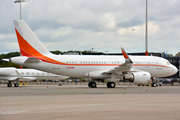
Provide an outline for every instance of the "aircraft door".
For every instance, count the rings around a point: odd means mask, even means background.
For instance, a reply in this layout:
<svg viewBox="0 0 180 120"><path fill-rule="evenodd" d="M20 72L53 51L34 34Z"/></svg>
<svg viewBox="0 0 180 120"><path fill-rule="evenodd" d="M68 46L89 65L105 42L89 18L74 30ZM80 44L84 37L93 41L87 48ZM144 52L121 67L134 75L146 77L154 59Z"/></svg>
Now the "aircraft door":
<svg viewBox="0 0 180 120"><path fill-rule="evenodd" d="M160 59L156 59L157 66L156 69L158 70L162 70L161 63Z"/></svg>

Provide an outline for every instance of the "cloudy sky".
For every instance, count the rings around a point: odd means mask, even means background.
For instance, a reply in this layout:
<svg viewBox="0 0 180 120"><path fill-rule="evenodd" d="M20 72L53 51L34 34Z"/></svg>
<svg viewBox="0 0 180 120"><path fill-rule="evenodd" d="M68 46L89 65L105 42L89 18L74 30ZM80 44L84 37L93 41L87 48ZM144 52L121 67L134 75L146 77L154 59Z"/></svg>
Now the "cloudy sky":
<svg viewBox="0 0 180 120"><path fill-rule="evenodd" d="M92 47L96 51L115 53L121 52L119 48L124 47L127 52L145 52L145 12L146 0L26 0L26 2L22 4L22 18L30 27L47 48L49 51L58 50L62 51L75 50L90 50ZM180 49L180 0L149 0L148 3L148 42L148 46L149 52L160 52L167 51L171 54L176 54ZM14 0L0 0L0 54L5 53L19 51L13 23L13 19L20 19L20 5L14 3Z"/></svg>

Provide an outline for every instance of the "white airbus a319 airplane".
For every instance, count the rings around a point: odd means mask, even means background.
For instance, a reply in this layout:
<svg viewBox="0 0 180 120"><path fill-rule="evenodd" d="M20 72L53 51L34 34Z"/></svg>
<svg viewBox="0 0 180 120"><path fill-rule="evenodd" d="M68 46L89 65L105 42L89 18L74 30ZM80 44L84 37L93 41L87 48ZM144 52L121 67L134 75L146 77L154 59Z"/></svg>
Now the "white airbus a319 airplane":
<svg viewBox="0 0 180 120"><path fill-rule="evenodd" d="M62 75L81 78L82 77L88 77L96 79L101 80L106 83L108 88L115 88L117 79L122 78L126 80L140 84L144 84L149 83L152 77L164 77L173 75L177 72L177 68L168 62L166 59L158 57L150 56L128 56L124 49L122 47L123 56L110 56L106 55L102 56L84 55L55 55L49 52L43 45L33 32L26 23L22 20L14 20L14 24L17 37L20 49L21 55L23 56L14 57L9 59L10 62L28 67L44 71ZM96 87L96 82L92 81L88 85L93 88Z"/></svg>
<svg viewBox="0 0 180 120"><path fill-rule="evenodd" d="M11 87L12 86L12 82L14 82L14 87L18 87L19 85L19 81L30 81L40 79L40 80L44 79L59 80L66 79L70 77L59 75L53 74L37 70L33 69L17 69L13 67L7 67L5 68L0 68L0 80L3 80L8 81L7 86L7 87Z"/></svg>

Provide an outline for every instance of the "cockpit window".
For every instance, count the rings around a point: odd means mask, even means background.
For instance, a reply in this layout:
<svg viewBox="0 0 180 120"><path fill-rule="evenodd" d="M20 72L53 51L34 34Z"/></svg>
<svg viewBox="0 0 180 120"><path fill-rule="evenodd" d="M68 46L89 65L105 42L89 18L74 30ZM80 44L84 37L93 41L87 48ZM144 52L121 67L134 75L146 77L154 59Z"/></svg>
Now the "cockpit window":
<svg viewBox="0 0 180 120"><path fill-rule="evenodd" d="M165 62L167 63L165 64L170 65L170 62L168 61Z"/></svg>

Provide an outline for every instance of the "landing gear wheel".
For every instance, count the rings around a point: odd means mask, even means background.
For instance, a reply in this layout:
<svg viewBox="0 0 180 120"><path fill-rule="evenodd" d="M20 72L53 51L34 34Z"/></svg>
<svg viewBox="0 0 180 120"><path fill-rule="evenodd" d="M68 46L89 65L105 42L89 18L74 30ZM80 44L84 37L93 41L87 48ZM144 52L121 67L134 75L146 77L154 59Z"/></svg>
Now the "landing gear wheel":
<svg viewBox="0 0 180 120"><path fill-rule="evenodd" d="M110 88L110 82L108 82L107 85L108 88Z"/></svg>
<svg viewBox="0 0 180 120"><path fill-rule="evenodd" d="M94 82L90 82L89 81L88 86L92 88L96 88L97 86L98 85Z"/></svg>
<svg viewBox="0 0 180 120"><path fill-rule="evenodd" d="M92 82L89 82L88 85L89 89L92 85Z"/></svg>
<svg viewBox="0 0 180 120"><path fill-rule="evenodd" d="M62 86L62 83L59 83L59 86Z"/></svg>
<svg viewBox="0 0 180 120"><path fill-rule="evenodd" d="M20 84L16 83L15 82L14 87L19 87L19 85Z"/></svg>
<svg viewBox="0 0 180 120"><path fill-rule="evenodd" d="M7 87L12 87L12 84L11 83L7 83Z"/></svg>
<svg viewBox="0 0 180 120"><path fill-rule="evenodd" d="M97 87L95 82L92 82L91 86L92 88L96 88Z"/></svg>
<svg viewBox="0 0 180 120"><path fill-rule="evenodd" d="M154 83L150 84L153 86L151 87L156 87L156 84Z"/></svg>
<svg viewBox="0 0 180 120"><path fill-rule="evenodd" d="M116 84L113 82L108 82L107 85L108 88L115 88Z"/></svg>
<svg viewBox="0 0 180 120"><path fill-rule="evenodd" d="M110 86L112 87L110 88L115 88L116 84L113 82L111 82Z"/></svg>

